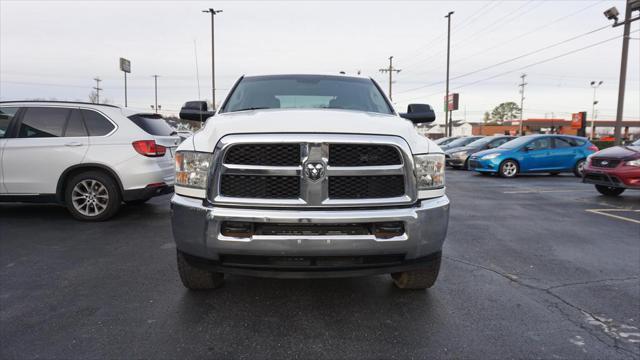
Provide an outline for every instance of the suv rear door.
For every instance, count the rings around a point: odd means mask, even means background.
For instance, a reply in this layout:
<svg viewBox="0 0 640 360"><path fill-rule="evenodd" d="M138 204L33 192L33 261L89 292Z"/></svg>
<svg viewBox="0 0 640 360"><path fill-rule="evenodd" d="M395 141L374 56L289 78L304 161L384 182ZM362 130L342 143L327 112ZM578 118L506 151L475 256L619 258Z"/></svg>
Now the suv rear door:
<svg viewBox="0 0 640 360"><path fill-rule="evenodd" d="M77 108L68 107L38 106L28 106L20 113L13 136L6 140L2 154L2 162L4 177L4 185L7 193L20 195L55 194L58 181L63 171L72 166L82 162L88 147L88 136L81 115Z"/></svg>
<svg viewBox="0 0 640 360"><path fill-rule="evenodd" d="M14 122L13 120L17 114L20 108L13 106L7 106L5 107L0 107L0 194L3 194L7 192L4 186L3 175L3 171L2 156L4 147L10 134L10 127Z"/></svg>

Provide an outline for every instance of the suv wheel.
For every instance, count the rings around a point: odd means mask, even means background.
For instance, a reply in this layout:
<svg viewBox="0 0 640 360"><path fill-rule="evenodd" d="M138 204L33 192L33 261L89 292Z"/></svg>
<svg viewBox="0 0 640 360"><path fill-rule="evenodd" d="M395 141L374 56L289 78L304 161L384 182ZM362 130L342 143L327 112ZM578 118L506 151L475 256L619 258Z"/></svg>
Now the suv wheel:
<svg viewBox="0 0 640 360"><path fill-rule="evenodd" d="M121 196L117 185L111 177L100 171L87 171L74 176L67 182L65 192L65 203L68 210L76 219L87 221L103 221L108 219L116 214L120 206L121 200Z"/></svg>
<svg viewBox="0 0 640 360"><path fill-rule="evenodd" d="M518 164L513 160L506 160L502 162L500 166L499 171L500 176L507 178L512 178L516 176L518 174L519 170Z"/></svg>
<svg viewBox="0 0 640 360"><path fill-rule="evenodd" d="M416 270L395 273L391 274L393 280L396 287L402 289L426 289L433 286L438 276L441 262L441 256L439 255L436 259L432 260L425 268Z"/></svg>
<svg viewBox="0 0 640 360"><path fill-rule="evenodd" d="M583 176L585 161L585 159L580 159L582 160L578 160L575 165L573 171L575 176L577 177L581 177Z"/></svg>
<svg viewBox="0 0 640 360"><path fill-rule="evenodd" d="M600 185L595 185L597 191L606 196L617 196L623 193L625 190L624 188L612 187Z"/></svg>
<svg viewBox="0 0 640 360"><path fill-rule="evenodd" d="M224 281L224 274L222 273L212 272L195 267L189 263L183 254L179 250L177 253L177 262L179 275L182 282L185 287L191 290L208 290L218 288L222 286Z"/></svg>

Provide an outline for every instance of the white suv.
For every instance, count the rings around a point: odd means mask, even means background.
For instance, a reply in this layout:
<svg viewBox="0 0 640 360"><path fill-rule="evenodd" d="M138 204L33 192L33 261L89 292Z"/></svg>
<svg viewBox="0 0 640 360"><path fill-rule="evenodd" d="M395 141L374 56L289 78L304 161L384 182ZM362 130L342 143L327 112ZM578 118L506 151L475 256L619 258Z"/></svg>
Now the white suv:
<svg viewBox="0 0 640 360"><path fill-rule="evenodd" d="M0 202L52 202L64 204L74 217L81 220L100 221L110 218L118 211L122 201L126 203L142 203L155 196L172 192L175 177L173 156L180 139L172 128L158 115L137 113L116 106L71 102L0 102Z"/></svg>

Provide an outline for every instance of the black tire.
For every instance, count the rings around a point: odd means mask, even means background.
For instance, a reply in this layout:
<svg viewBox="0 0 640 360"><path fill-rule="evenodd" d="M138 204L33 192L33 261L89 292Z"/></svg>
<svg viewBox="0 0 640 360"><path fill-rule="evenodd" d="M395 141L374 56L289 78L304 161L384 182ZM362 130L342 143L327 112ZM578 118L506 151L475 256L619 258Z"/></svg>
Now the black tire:
<svg viewBox="0 0 640 360"><path fill-rule="evenodd" d="M451 168L455 170L460 170L461 168L462 167L458 166L451 165Z"/></svg>
<svg viewBox="0 0 640 360"><path fill-rule="evenodd" d="M224 274L222 273L212 272L192 266L186 259L184 255L179 251L177 251L177 262L180 278L184 286L190 290L209 290L221 287L224 282Z"/></svg>
<svg viewBox="0 0 640 360"><path fill-rule="evenodd" d="M623 193L625 190L624 188L614 187L605 186L601 185L595 185L597 191L606 196L617 196Z"/></svg>
<svg viewBox="0 0 640 360"><path fill-rule="evenodd" d="M112 217L118 212L122 201L119 188L114 179L109 175L101 171L92 170L76 174L67 181L64 194L65 204L68 210L74 218L84 221L104 221ZM82 207L77 202L74 204L74 196L79 196L76 186L83 184L91 183L92 180L96 188L99 187L99 191L96 191L94 201L98 201L98 197L104 198L106 193L106 198L105 202L92 206L96 213L95 215L88 214L81 211ZM90 212L91 204L87 204L85 212ZM93 194L94 189L86 189ZM81 199L81 201L89 202L89 199ZM100 207L104 207L99 213L97 209Z"/></svg>
<svg viewBox="0 0 640 360"><path fill-rule="evenodd" d="M507 178L511 178L516 177L519 173L519 167L518 163L514 160L509 159L504 161L500 164L500 165L498 174L502 177Z"/></svg>
<svg viewBox="0 0 640 360"><path fill-rule="evenodd" d="M583 177L583 170L586 160L584 159L580 159L582 160L578 160L574 166L573 171L574 175L577 177Z"/></svg>
<svg viewBox="0 0 640 360"><path fill-rule="evenodd" d="M556 176L560 174L560 172L550 172L549 174L552 176Z"/></svg>
<svg viewBox="0 0 640 360"><path fill-rule="evenodd" d="M140 199L125 201L126 204L129 205L135 206L145 204L148 200L149 202L150 198L143 198L145 199Z"/></svg>
<svg viewBox="0 0 640 360"><path fill-rule="evenodd" d="M421 290L429 288L433 286L437 279L439 272L441 261L441 256L439 256L433 260L423 269L394 273L391 274L395 286L400 289L408 289Z"/></svg>

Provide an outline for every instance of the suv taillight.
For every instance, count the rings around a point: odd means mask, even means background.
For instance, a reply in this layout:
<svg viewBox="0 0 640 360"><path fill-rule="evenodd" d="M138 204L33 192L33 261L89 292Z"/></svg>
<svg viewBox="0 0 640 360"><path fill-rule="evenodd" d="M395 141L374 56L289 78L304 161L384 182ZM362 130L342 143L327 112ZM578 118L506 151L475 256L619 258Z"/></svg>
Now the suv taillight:
<svg viewBox="0 0 640 360"><path fill-rule="evenodd" d="M155 140L141 140L139 141L134 141L132 144L135 150L140 154L144 156L151 157L161 157L165 155L166 151L166 147L156 144Z"/></svg>

